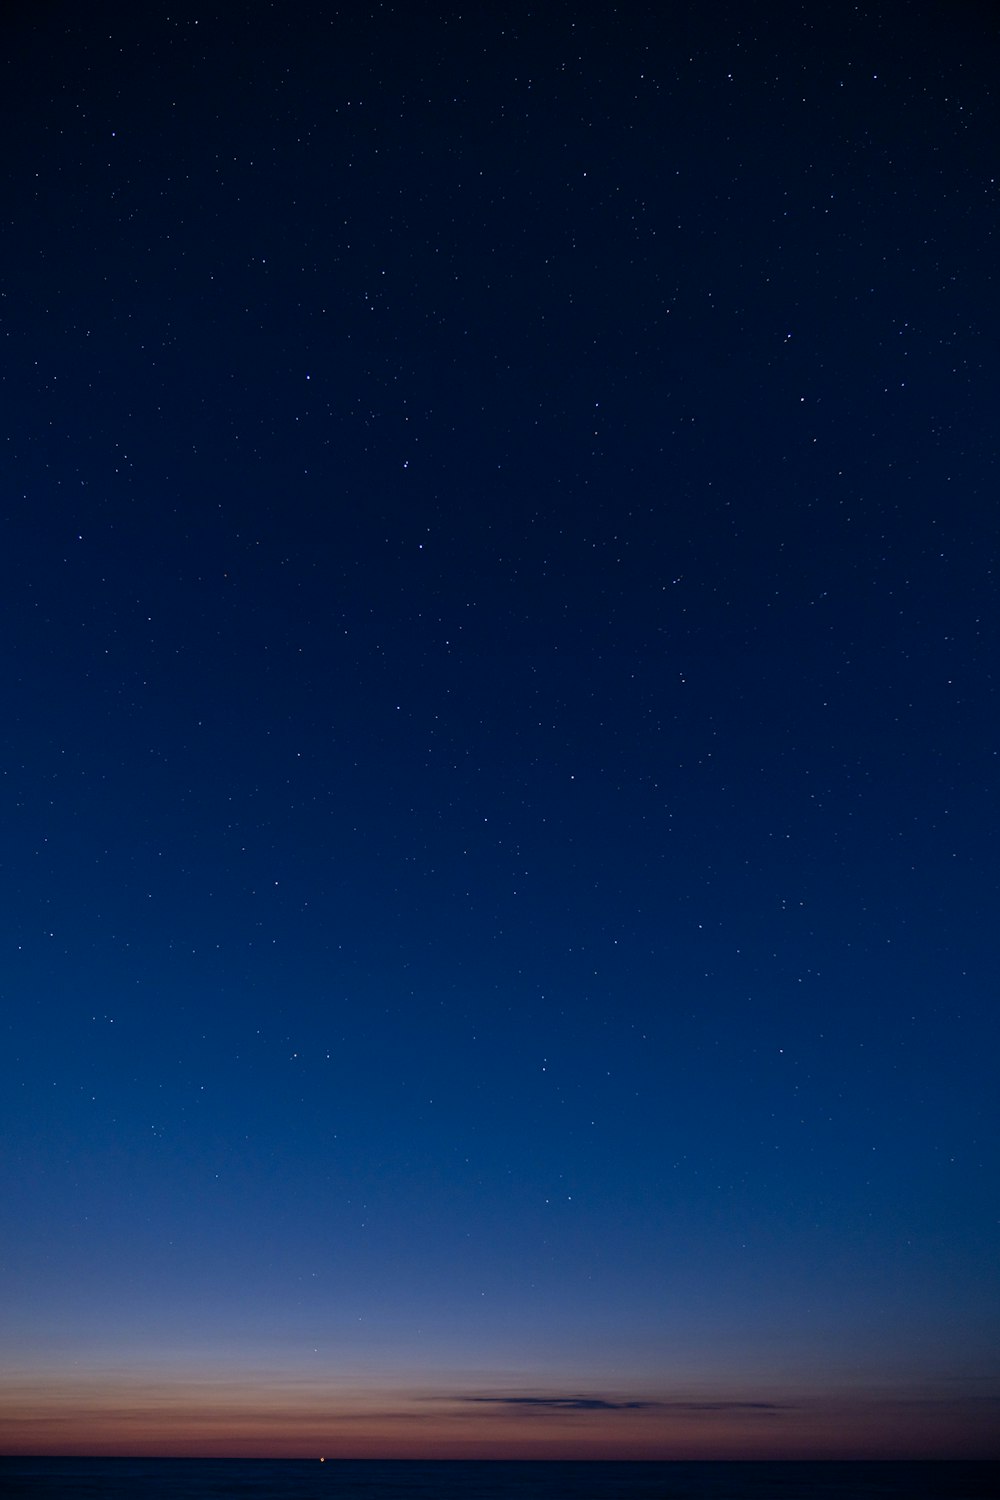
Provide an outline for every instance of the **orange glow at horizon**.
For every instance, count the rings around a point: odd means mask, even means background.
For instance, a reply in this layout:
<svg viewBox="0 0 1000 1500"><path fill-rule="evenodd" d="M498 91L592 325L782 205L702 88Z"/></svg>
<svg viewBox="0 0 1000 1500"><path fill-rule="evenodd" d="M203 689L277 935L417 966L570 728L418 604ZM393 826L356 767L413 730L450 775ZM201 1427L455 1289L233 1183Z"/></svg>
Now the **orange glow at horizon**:
<svg viewBox="0 0 1000 1500"><path fill-rule="evenodd" d="M0 1377L0 1452L15 1455L369 1459L727 1459L948 1457L995 1456L995 1439L981 1410L958 1401L835 1396L771 1402L651 1399L645 1404L561 1405L562 1398L443 1395L297 1380L203 1378L35 1374Z"/></svg>

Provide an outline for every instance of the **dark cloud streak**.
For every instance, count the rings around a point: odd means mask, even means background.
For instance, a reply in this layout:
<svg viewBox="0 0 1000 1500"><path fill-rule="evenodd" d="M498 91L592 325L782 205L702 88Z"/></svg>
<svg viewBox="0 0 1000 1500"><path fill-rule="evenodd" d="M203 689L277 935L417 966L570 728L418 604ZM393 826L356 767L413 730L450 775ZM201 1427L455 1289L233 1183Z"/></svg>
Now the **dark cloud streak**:
<svg viewBox="0 0 1000 1500"><path fill-rule="evenodd" d="M521 1395L485 1396L457 1395L438 1399L451 1399L463 1404L494 1405L549 1412L588 1411L625 1411L654 1409L694 1413L701 1412L740 1412L776 1413L795 1409L790 1406L772 1402L744 1401L666 1401L648 1400L616 1401L601 1397L575 1395L546 1397Z"/></svg>
<svg viewBox="0 0 1000 1500"><path fill-rule="evenodd" d="M645 1409L658 1404L654 1402L642 1401L614 1402L604 1398L575 1396L553 1397L513 1396L462 1396L453 1398L468 1404L492 1404L525 1408L561 1411L600 1411Z"/></svg>

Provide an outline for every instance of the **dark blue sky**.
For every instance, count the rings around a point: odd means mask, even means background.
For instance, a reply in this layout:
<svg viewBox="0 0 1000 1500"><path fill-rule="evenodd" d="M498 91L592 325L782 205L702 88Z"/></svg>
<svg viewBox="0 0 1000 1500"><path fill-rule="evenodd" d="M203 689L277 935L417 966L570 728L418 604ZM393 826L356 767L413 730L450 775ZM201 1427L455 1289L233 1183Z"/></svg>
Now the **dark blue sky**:
<svg viewBox="0 0 1000 1500"><path fill-rule="evenodd" d="M674 1456L957 1456L995 1452L997 1386L997 908L996 17L988 6L513 5L470 12L394 6L39 6L3 21L2 388L2 929L4 1217L0 1448L13 1451Z"/></svg>

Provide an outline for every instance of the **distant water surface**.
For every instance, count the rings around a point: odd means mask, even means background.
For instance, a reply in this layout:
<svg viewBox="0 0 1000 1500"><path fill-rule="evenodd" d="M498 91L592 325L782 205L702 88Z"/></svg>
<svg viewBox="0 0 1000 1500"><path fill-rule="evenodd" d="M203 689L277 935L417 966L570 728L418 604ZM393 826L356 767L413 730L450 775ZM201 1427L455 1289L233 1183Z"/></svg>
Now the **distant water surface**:
<svg viewBox="0 0 1000 1500"><path fill-rule="evenodd" d="M1000 1493L1000 1463L976 1462L785 1462L531 1462L299 1461L263 1460L0 1458L0 1498L38 1497L69 1500L237 1500L494 1500L703 1500L996 1500Z"/></svg>

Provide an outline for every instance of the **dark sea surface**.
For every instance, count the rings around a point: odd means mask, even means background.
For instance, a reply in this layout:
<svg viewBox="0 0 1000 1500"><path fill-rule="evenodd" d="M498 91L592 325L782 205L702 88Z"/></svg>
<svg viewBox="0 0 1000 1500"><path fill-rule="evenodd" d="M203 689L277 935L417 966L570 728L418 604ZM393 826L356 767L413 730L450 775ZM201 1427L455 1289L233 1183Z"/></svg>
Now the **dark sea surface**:
<svg viewBox="0 0 1000 1500"><path fill-rule="evenodd" d="M451 1500L611 1500L845 1500L994 1500L1000 1495L1000 1462L533 1462L299 1461L267 1460L0 1458L0 1498L64 1497L68 1500L143 1500L204 1500L244 1497L255 1500Z"/></svg>

